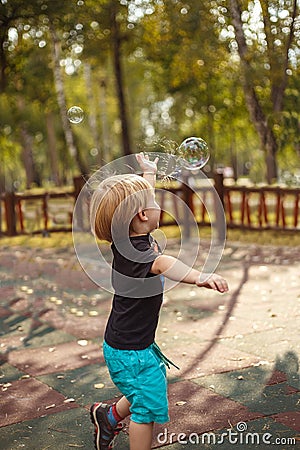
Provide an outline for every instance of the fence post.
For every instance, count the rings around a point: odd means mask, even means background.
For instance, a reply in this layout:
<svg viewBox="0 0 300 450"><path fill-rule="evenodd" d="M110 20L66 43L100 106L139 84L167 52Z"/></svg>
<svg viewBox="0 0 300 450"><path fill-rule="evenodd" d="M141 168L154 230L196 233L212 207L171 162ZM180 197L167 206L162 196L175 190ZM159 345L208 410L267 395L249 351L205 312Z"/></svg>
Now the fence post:
<svg viewBox="0 0 300 450"><path fill-rule="evenodd" d="M190 188L189 183L189 179L188 175L184 174L182 180L181 187L183 195L183 199L188 208L188 212L189 211L194 214L193 194L193 190ZM190 239L191 235L191 227L190 218L189 214L184 214L183 221L183 236L186 240Z"/></svg>
<svg viewBox="0 0 300 450"><path fill-rule="evenodd" d="M73 178L74 189L74 193L75 199L76 200L79 195L81 190L85 184L85 180L84 180L83 176L77 176Z"/></svg>
<svg viewBox="0 0 300 450"><path fill-rule="evenodd" d="M9 236L17 236L16 223L15 200L15 196L14 192L6 192L4 195L5 217L6 215L6 234Z"/></svg>
<svg viewBox="0 0 300 450"><path fill-rule="evenodd" d="M223 207L224 203L224 179L223 172L219 171L214 173L214 182L215 188L217 192L219 197Z"/></svg>
<svg viewBox="0 0 300 450"><path fill-rule="evenodd" d="M0 236L2 236L2 203L3 193L2 195L1 186L0 189Z"/></svg>
<svg viewBox="0 0 300 450"><path fill-rule="evenodd" d="M74 188L74 193L76 208L76 218L77 222L76 223L76 227L81 230L85 229L84 228L83 209L83 202L82 195L79 199L79 195L81 191L85 184L85 180L84 180L83 176L78 176L73 178ZM72 221L73 223L73 218Z"/></svg>
<svg viewBox="0 0 300 450"><path fill-rule="evenodd" d="M215 222L217 233L218 241L221 243L225 241L226 233L226 225L224 228L224 218L225 214L224 207L224 179L223 172L219 171L214 173L214 186L217 194L219 198L215 198L215 216L216 224Z"/></svg>

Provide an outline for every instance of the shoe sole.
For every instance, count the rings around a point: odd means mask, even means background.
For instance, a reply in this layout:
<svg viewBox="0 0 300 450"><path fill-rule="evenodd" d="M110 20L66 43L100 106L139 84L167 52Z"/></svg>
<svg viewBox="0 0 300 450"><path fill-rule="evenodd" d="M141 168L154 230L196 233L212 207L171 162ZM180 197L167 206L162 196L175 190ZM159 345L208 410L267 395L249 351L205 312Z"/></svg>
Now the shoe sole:
<svg viewBox="0 0 300 450"><path fill-rule="evenodd" d="M100 443L101 436L101 432L100 428L98 424L96 412L100 408L101 404L98 405L94 407L92 404L92 407L90 409L90 414L91 420L95 427L95 432L94 441L96 450L101 450ZM107 450L112 450L114 445L112 440L109 445L108 444Z"/></svg>

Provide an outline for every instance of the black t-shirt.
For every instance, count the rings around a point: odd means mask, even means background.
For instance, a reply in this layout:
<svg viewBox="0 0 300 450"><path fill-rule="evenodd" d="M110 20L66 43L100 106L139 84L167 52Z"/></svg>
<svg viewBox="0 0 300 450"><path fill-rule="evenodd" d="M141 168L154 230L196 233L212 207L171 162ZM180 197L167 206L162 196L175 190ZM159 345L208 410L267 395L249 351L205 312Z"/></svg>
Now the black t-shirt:
<svg viewBox="0 0 300 450"><path fill-rule="evenodd" d="M125 241L112 244L111 248L114 256L112 268L112 284L115 291L112 308L105 331L105 340L111 346L118 349L129 350L138 350L146 348L154 342L155 334L158 322L160 308L162 303L163 293L163 287L161 277L153 274L149 272L154 261L161 253L157 243L150 234L132 237Z"/></svg>

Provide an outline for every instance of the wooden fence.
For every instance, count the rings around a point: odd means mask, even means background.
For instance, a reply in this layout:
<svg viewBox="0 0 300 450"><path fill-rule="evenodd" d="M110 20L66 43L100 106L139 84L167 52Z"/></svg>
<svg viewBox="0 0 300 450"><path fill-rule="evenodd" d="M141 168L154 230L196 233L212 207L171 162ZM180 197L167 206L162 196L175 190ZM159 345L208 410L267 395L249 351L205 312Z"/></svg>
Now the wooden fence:
<svg viewBox="0 0 300 450"><path fill-rule="evenodd" d="M299 205L300 195L300 189L285 188L268 186L259 188L251 187L242 187L232 186L230 187L224 186L224 205L226 213L227 222L227 226L233 228L257 229L262 230L264 229L300 231Z"/></svg>
<svg viewBox="0 0 300 450"><path fill-rule="evenodd" d="M199 226L208 226L218 222L218 212L216 206L216 193L219 197L224 209L227 227L254 230L263 230L300 231L299 205L300 197L300 188L266 187L249 187L224 184L223 174L216 174L211 184L190 187L185 183L179 183L174 187L166 186L162 189L158 189L157 197L162 209L161 220L161 225L185 224L185 235L189 237L189 224L183 204L187 204L189 210L191 210ZM84 181L78 177L74 182L74 189L67 193L48 193L32 195L11 193L2 194L0 200L0 213L1 223L0 234L10 236L21 234L48 233L60 231L71 231L74 205Z"/></svg>

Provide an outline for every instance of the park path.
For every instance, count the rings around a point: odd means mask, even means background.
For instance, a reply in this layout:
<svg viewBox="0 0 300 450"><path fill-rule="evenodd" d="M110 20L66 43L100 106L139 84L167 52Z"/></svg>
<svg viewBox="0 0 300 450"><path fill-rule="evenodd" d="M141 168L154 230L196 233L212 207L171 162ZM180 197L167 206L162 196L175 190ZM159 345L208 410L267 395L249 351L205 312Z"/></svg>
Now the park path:
<svg viewBox="0 0 300 450"><path fill-rule="evenodd" d="M231 291L224 295L186 285L180 285L166 293L156 340L166 355L181 367L168 371L169 379L170 424L155 426L153 446L171 450L202 448L213 449L220 445L222 449L243 448L264 448L271 443L282 449L292 449L299 445L300 419L299 379L300 279L300 248L243 245L227 242L223 257L217 271L227 277ZM23 247L5 247L0 250L0 437L1 449L60 450L79 448L89 450L93 448L93 428L89 419L89 405L95 401L113 401L119 394L110 380L102 357L101 346L103 332L111 301L111 294L102 290L89 280L79 265L72 249L27 249ZM126 430L117 437L115 449L128 450L128 436ZM203 256L207 249L204 242Z"/></svg>

